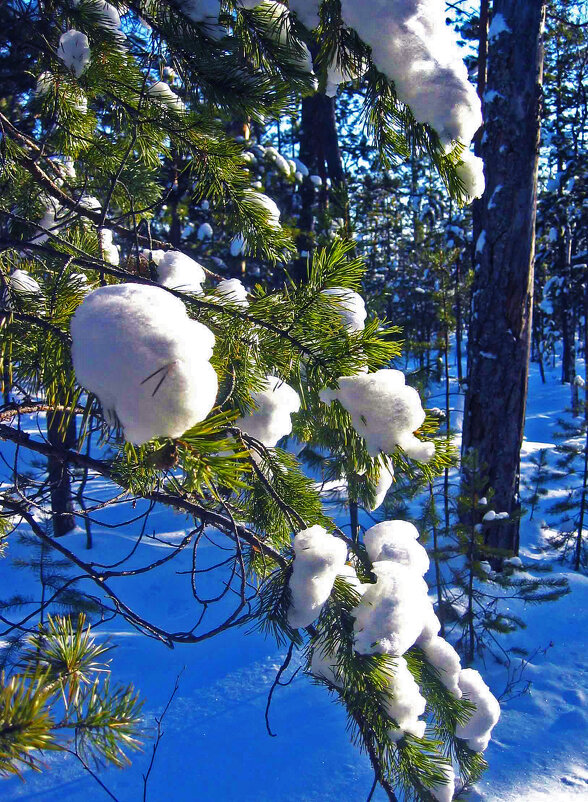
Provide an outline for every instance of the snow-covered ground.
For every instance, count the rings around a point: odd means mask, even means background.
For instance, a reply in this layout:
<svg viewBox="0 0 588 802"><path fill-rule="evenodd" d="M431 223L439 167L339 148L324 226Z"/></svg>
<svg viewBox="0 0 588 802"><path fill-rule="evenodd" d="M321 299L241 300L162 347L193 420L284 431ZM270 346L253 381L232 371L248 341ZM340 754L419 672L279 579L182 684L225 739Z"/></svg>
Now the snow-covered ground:
<svg viewBox="0 0 588 802"><path fill-rule="evenodd" d="M276 738L267 734L264 717L268 691L286 652L258 633L234 629L208 641L171 650L115 621L97 628L100 637L109 635L119 643L111 661L114 681L135 683L145 700L146 747L126 770L107 769L100 776L114 797L122 802L140 800L184 802L352 802L367 799L372 780L369 761L349 743L344 712L325 691L301 675L275 693L269 717ZM517 680L503 702L502 716L486 754L491 768L466 798L478 802L536 802L588 798L588 632L585 612L588 607L588 577L556 561L554 552L546 552L556 575L567 575L572 592L559 601L523 610L527 628L502 639L502 646L526 648L530 658L520 675L521 662L514 657L509 672L489 657L478 667L496 695L501 696L510 679ZM188 629L195 616L188 574L177 573L190 567L190 554L182 555L154 572L111 582L129 604L157 623L174 630ZM49 770L40 774L26 773L26 782L11 778L0 785L1 800L42 800L46 802L85 802L110 798L74 760L60 755L47 757ZM569 401L569 387L560 386L557 371L548 372L548 383L542 386L536 366L532 365L522 479L534 470L529 458L543 447L551 448L558 421ZM133 566L150 562L180 540L188 521L166 509L157 509L132 560ZM548 509L563 481L549 483L551 495L541 501L532 521L523 519L520 552L524 562L546 559L544 522L555 523ZM93 561L113 563L133 548L142 524L138 522L118 529L95 525ZM179 687L163 722L163 734L144 797L143 775L149 767L157 717L169 699L177 676ZM11 570L6 560L0 563L0 584L3 598L28 582L24 573ZM76 532L61 541L87 559L84 533ZM121 505L102 515L105 524L130 514ZM201 558L214 554L214 546L202 543ZM101 494L101 480L95 480L95 495Z"/></svg>

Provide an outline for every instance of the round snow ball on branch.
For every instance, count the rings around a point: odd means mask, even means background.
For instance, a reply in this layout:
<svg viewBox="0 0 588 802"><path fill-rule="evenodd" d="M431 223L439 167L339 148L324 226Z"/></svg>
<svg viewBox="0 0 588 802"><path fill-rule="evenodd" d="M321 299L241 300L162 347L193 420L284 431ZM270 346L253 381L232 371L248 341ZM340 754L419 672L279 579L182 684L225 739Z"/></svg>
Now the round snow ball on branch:
<svg viewBox="0 0 588 802"><path fill-rule="evenodd" d="M380 522L367 530L364 536L364 543L371 561L389 560L403 565L416 571L420 576L424 576L429 567L429 559L426 551L421 544L417 542L418 532L412 523L400 520Z"/></svg>
<svg viewBox="0 0 588 802"><path fill-rule="evenodd" d="M26 271L21 269L17 269L9 276L9 283L12 290L16 293L23 296L33 296L41 293L41 288L37 281Z"/></svg>
<svg viewBox="0 0 588 802"><path fill-rule="evenodd" d="M247 291L239 279L234 278L220 281L215 290L216 293L219 294L228 301L236 305L244 307L248 307Z"/></svg>
<svg viewBox="0 0 588 802"><path fill-rule="evenodd" d="M230 247L230 253L232 257L237 257L245 252L246 246L246 241L244 237L240 234L234 237L231 242Z"/></svg>
<svg viewBox="0 0 588 802"><path fill-rule="evenodd" d="M376 583L368 586L359 605L351 613L355 619L354 628L354 649L361 654L385 653L400 657L413 645L423 629L429 601L427 595L427 586L423 579L414 571L402 565L387 561L379 561L373 564L373 570L377 578Z"/></svg>
<svg viewBox="0 0 588 802"><path fill-rule="evenodd" d="M475 156L470 150L464 150L461 155L461 162L456 169L459 177L463 183L468 204L476 198L480 198L484 193L485 187L484 164L483 160L479 157Z"/></svg>
<svg viewBox="0 0 588 802"><path fill-rule="evenodd" d="M187 293L202 294L202 286L206 277L204 268L197 262L181 252L172 250L167 252L159 251L151 251L151 256L157 267L158 283L165 287Z"/></svg>
<svg viewBox="0 0 588 802"><path fill-rule="evenodd" d="M476 708L465 725L457 725L455 732L456 736L466 741L469 748L477 752L485 751L490 739L492 730L500 716L500 706L477 670L471 669L462 669L459 678L459 687L463 694L463 698L475 704Z"/></svg>
<svg viewBox="0 0 588 802"><path fill-rule="evenodd" d="M344 541L328 533L319 525L315 525L295 535L293 544L295 555L289 586L291 594L291 603L288 613L288 623L294 628L307 627L317 618L331 593L336 576L340 573L347 557L347 548Z"/></svg>
<svg viewBox="0 0 588 802"><path fill-rule="evenodd" d="M327 389L320 392L320 400L328 404L337 399L350 415L356 432L365 439L368 451L371 456L376 456L382 451L388 454L393 453L397 446L401 447L409 457L425 463L435 455L434 443L421 441L412 434L424 423L425 415L418 393L415 389L405 384L405 377L401 371L390 369L382 369L370 374L363 374L339 378L339 389Z"/></svg>
<svg viewBox="0 0 588 802"><path fill-rule="evenodd" d="M419 717L424 713L426 705L426 699L421 695L419 687L411 673L404 658L400 657L396 661L390 677L385 703L386 711L398 726L389 732L391 739L395 741L400 740L407 732L418 737L424 737L426 721L419 721Z"/></svg>
<svg viewBox="0 0 588 802"><path fill-rule="evenodd" d="M279 378L268 376L266 380L266 388L252 393L252 397L255 407L250 413L241 417L235 422L235 426L267 447L274 447L281 438L289 434L292 429L291 414L300 411L300 398L295 390Z"/></svg>
<svg viewBox="0 0 588 802"><path fill-rule="evenodd" d="M350 331L359 331L364 329L365 321L367 314L363 298L357 293L349 289L337 287L324 290L322 294L336 299L340 302L337 305L344 326Z"/></svg>
<svg viewBox="0 0 588 802"><path fill-rule="evenodd" d="M208 415L215 403L218 381L210 360L215 340L213 333L202 324L189 318L184 303L159 287L136 284L123 284L100 287L89 294L78 308L71 322L73 364L78 382L96 395L112 421L120 423L126 440L140 445L155 437L177 437Z"/></svg>
<svg viewBox="0 0 588 802"><path fill-rule="evenodd" d="M90 49L88 39L86 35L73 29L71 29L61 35L57 52L58 57L62 60L66 67L73 70L75 76L79 78L90 61Z"/></svg>

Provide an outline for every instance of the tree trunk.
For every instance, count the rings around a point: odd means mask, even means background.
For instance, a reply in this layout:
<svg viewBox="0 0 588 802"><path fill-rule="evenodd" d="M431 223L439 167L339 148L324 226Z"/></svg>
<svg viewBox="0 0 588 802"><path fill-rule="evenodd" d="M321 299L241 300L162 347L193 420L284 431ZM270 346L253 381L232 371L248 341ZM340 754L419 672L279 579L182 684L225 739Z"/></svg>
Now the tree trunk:
<svg viewBox="0 0 588 802"><path fill-rule="evenodd" d="M497 510L516 514L520 508L518 495L520 450L524 427L532 312L534 244L543 51L542 40L545 0L494 0L494 17L500 13L508 29L489 39L488 88L494 98L486 103L483 154L485 159L486 187L475 243L481 231L486 231L485 246L478 255L473 291L473 305L468 346L468 372L463 435L463 450L475 449L488 477L488 485L495 490L494 502ZM486 529L487 545L517 553L518 548L518 520L507 520Z"/></svg>
<svg viewBox="0 0 588 802"><path fill-rule="evenodd" d="M318 92L313 95L303 98L300 134L300 159L308 168L311 175L319 175L323 181L318 193L309 176L304 179L300 192L302 203L298 224L300 231L297 241L298 251L311 251L314 244L314 210L318 200L318 208L325 209L330 202L333 217L347 217L344 174L337 132L334 99ZM302 279L306 274L306 256L296 261L295 271ZM331 191L327 187L327 177L331 182Z"/></svg>
<svg viewBox="0 0 588 802"><path fill-rule="evenodd" d="M75 527L75 520L73 512L73 502L70 479L66 462L50 457L48 457L48 469L54 536L59 537L68 533ZM71 415L64 432L63 428L68 413L56 412L48 416L47 425L48 439L51 445L71 449L76 447L76 433L75 416Z"/></svg>

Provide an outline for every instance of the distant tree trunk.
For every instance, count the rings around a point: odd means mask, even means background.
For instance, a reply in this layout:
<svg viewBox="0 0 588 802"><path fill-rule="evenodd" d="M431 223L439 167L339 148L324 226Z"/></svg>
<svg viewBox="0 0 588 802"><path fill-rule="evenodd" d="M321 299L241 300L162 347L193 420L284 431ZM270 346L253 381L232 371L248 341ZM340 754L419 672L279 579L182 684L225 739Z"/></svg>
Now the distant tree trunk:
<svg viewBox="0 0 588 802"><path fill-rule="evenodd" d="M48 472L53 522L53 530L56 537L64 535L71 531L75 526L71 485L66 461L48 457ZM71 416L65 427L68 413L56 412L48 416L47 425L48 439L51 445L71 449L76 447L76 434L75 415Z"/></svg>
<svg viewBox="0 0 588 802"><path fill-rule="evenodd" d="M503 31L489 39L487 95L492 91L492 100L487 101L484 141L482 147L486 168L486 190L481 207L480 230L486 232L484 249L479 250L473 289L473 305L468 346L468 369L463 438L463 452L475 449L488 477L488 485L495 490L494 503L498 511L519 512L519 467L526 401L532 313L534 244L543 51L542 34L546 0L494 0L494 18L502 14ZM486 541L489 546L518 552L518 521L508 520L487 528Z"/></svg>
<svg viewBox="0 0 588 802"><path fill-rule="evenodd" d="M317 195L317 190L309 177L304 179L300 192L302 201L298 225L301 232L297 241L299 251L311 251L314 244L314 208L317 201L320 208L325 209L328 202L335 204L333 216L346 217L345 185L344 174L337 133L334 98L319 93L302 98L299 159L308 167L310 174L320 176L322 183ZM301 279L306 273L306 256L298 260L296 271ZM331 182L331 191L327 187L327 177Z"/></svg>

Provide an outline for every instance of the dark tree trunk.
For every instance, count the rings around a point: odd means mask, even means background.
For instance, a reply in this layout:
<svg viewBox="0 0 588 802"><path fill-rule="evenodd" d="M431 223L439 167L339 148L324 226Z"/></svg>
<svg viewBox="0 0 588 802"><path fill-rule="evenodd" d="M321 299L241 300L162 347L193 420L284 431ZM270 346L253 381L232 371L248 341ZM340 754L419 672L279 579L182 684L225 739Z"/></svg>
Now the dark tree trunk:
<svg viewBox="0 0 588 802"><path fill-rule="evenodd" d="M73 512L73 500L70 479L66 462L48 457L48 469L54 536L59 537L68 533L75 527L75 520ZM47 425L48 439L51 445L71 449L76 447L76 433L75 416L71 416L65 428L67 413L56 412L52 415L48 415Z"/></svg>
<svg viewBox="0 0 588 802"><path fill-rule="evenodd" d="M495 95L485 110L485 135L482 147L487 183L475 240L485 230L485 246L478 254L473 290L473 305L468 346L468 369L463 438L463 450L475 449L488 477L488 485L495 490L494 503L497 510L517 514L520 508L518 495L520 450L524 427L532 312L534 243L542 68L542 34L545 0L494 0L494 15L501 14L509 30L493 38L489 43L487 88ZM518 552L518 520L508 520L487 528L486 541L491 547Z"/></svg>
<svg viewBox="0 0 588 802"><path fill-rule="evenodd" d="M302 105L300 136L300 159L308 168L311 175L319 175L322 180L322 185L318 191L308 176L304 179L300 192L302 203L298 224L300 232L297 243L299 251L311 251L314 243L314 228L315 208L324 209L330 204L333 217L347 217L344 173L338 141L334 98L319 93L303 98ZM296 271L302 279L306 274L306 257L298 260ZM327 177L331 182L331 190L327 186Z"/></svg>

